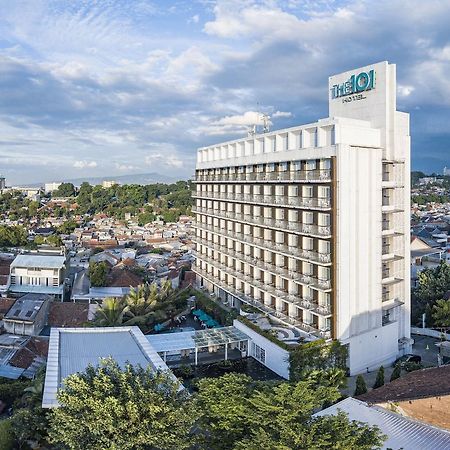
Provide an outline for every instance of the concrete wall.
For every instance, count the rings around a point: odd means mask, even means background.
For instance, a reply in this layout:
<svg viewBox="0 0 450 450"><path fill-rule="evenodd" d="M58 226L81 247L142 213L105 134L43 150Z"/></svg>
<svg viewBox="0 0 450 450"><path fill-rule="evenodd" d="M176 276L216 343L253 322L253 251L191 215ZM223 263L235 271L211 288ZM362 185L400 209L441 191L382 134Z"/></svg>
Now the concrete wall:
<svg viewBox="0 0 450 450"><path fill-rule="evenodd" d="M289 376L290 363L289 362L289 352L283 349L271 341L256 332L238 320L234 320L233 325L251 338L254 343L265 350L265 361L264 365L280 376L288 380ZM249 342L249 355L252 356L251 351L251 342Z"/></svg>
<svg viewBox="0 0 450 450"><path fill-rule="evenodd" d="M353 337L348 340L349 346L349 361L350 375L353 375L364 372L378 369L381 365L386 366L391 364L398 358L398 348L397 335L398 323L392 323L384 326Z"/></svg>

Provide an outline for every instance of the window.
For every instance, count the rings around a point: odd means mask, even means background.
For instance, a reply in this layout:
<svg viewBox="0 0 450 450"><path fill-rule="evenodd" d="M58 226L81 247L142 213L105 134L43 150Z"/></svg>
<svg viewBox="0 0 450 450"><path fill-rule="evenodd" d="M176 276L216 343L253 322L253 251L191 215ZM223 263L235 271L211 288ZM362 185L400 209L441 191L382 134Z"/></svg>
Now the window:
<svg viewBox="0 0 450 450"><path fill-rule="evenodd" d="M252 356L259 361L264 364L265 364L265 349L262 348L256 344L252 342Z"/></svg>

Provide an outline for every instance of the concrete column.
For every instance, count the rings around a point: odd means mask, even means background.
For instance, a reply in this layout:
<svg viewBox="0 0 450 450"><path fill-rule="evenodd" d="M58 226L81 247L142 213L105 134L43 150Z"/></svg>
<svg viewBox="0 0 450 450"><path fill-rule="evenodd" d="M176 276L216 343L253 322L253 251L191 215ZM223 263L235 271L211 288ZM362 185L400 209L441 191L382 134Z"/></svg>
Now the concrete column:
<svg viewBox="0 0 450 450"><path fill-rule="evenodd" d="M229 359L228 358L228 345L229 344L225 343L225 360Z"/></svg>
<svg viewBox="0 0 450 450"><path fill-rule="evenodd" d="M195 351L195 366L199 365L198 364L198 349L196 346Z"/></svg>

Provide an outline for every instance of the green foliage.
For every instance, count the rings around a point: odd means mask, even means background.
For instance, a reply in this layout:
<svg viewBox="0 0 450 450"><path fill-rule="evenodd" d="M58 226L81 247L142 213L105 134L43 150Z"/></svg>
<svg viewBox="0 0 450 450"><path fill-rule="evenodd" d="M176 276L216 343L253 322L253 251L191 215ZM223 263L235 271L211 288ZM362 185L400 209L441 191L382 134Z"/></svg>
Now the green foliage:
<svg viewBox="0 0 450 450"><path fill-rule="evenodd" d="M51 410L50 417L49 435L52 443L73 450L102 450L106 449L127 450L178 450L187 449L190 445L190 430L196 417L191 400L184 391L178 392L179 385L166 373L155 373L150 367L146 370L128 365L122 371L114 361L109 359L102 361L98 368L88 367L86 372L70 376L65 380L64 387L57 396L62 407Z"/></svg>
<svg viewBox="0 0 450 450"><path fill-rule="evenodd" d="M395 366L390 378L390 380L391 382L401 377L401 369L402 371L401 363L397 363Z"/></svg>
<svg viewBox="0 0 450 450"><path fill-rule="evenodd" d="M363 376L362 375L358 375L356 379L356 385L355 389L354 396L358 396L363 394L367 392L367 388L365 380Z"/></svg>
<svg viewBox="0 0 450 450"><path fill-rule="evenodd" d="M10 420L6 419L7 420L0 420L0 449L5 450L13 450L14 448L14 436L12 432L12 425Z"/></svg>
<svg viewBox="0 0 450 450"><path fill-rule="evenodd" d="M91 262L89 266L89 275L90 281L92 286L98 287L105 286L107 281L107 278L109 271L107 264L103 261L99 262Z"/></svg>
<svg viewBox="0 0 450 450"><path fill-rule="evenodd" d="M24 389L30 386L31 382L27 380L9 380L5 379L4 382L0 383L0 400L4 402L9 406L11 406L16 403L20 401L24 391Z"/></svg>
<svg viewBox="0 0 450 450"><path fill-rule="evenodd" d="M57 230L59 234L70 234L77 228L78 224L74 219L69 219L59 226Z"/></svg>
<svg viewBox="0 0 450 450"><path fill-rule="evenodd" d="M57 190L53 192L52 196L55 197L73 197L75 194L75 188L73 184L71 183L62 183L58 188Z"/></svg>
<svg viewBox="0 0 450 450"><path fill-rule="evenodd" d="M47 440L48 422L47 411L43 409L38 405L25 408L17 409L11 419L12 429L16 442L23 446L29 441L45 444Z"/></svg>
<svg viewBox="0 0 450 450"><path fill-rule="evenodd" d="M196 303L197 307L203 310L217 321L223 325L228 326L232 325L234 319L238 317L236 311L229 311L222 306L220 302L216 302L203 292L196 290L191 291L196 298Z"/></svg>
<svg viewBox="0 0 450 450"><path fill-rule="evenodd" d="M434 326L446 328L450 327L450 300L446 300L440 299L442 300L437 300L436 304L432 308L432 317L434 321Z"/></svg>
<svg viewBox="0 0 450 450"><path fill-rule="evenodd" d="M121 298L107 298L103 300L101 307L96 310L94 321L95 325L108 327L121 326L123 322L124 313L127 305L125 300Z"/></svg>
<svg viewBox="0 0 450 450"><path fill-rule="evenodd" d="M432 268L426 268L418 274L418 286L414 292L415 295L420 302L429 303L429 302L434 303L437 299L442 299L444 295L450 288L450 265L443 260L438 267Z"/></svg>
<svg viewBox="0 0 450 450"><path fill-rule="evenodd" d="M384 367L382 366L380 366L379 370L378 370L376 379L374 385L373 384L373 389L376 389L384 385L385 384Z"/></svg>
<svg viewBox="0 0 450 450"><path fill-rule="evenodd" d="M293 347L280 340L273 334L269 331L261 329L260 327L248 319L244 316L239 315L235 318L241 322L245 325L272 342L285 350L290 351L294 348Z"/></svg>
<svg viewBox="0 0 450 450"><path fill-rule="evenodd" d="M404 363L403 368L404 368L406 372L411 372L417 370L419 370L423 368L423 366L421 363L411 362L406 362L408 363Z"/></svg>
<svg viewBox="0 0 450 450"><path fill-rule="evenodd" d="M338 416L312 417L314 413L326 403L334 402L341 397L336 387L316 386L310 381L272 385L254 382L248 376L231 373L218 378L212 379L203 379L198 382L199 391L195 400L196 409L200 414L198 425L198 436L200 448L220 450L234 450L265 449L269 450L336 449L349 450L379 448L384 438L376 427L372 427L356 422L350 422L343 413Z"/></svg>
<svg viewBox="0 0 450 450"><path fill-rule="evenodd" d="M0 225L0 247L16 247L25 246L28 242L28 232L24 227L20 226L4 226Z"/></svg>
<svg viewBox="0 0 450 450"><path fill-rule="evenodd" d="M321 339L313 342L304 343L293 348L290 353L290 381L298 381L304 379L311 370L328 370L337 368L346 371L347 369L346 363L348 355L348 349L337 340L329 342Z"/></svg>

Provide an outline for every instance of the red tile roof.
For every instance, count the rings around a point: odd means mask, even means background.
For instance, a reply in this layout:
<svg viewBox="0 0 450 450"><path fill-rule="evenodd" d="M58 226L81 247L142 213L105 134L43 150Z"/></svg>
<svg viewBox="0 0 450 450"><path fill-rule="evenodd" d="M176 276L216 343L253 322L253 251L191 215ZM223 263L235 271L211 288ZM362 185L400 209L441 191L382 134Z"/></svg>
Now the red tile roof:
<svg viewBox="0 0 450 450"><path fill-rule="evenodd" d="M118 268L112 270L110 274L107 286L112 287L136 287L143 283L143 278L129 270L125 268Z"/></svg>
<svg viewBox="0 0 450 450"><path fill-rule="evenodd" d="M81 326L87 322L88 320L89 305L80 303L56 302L52 302L50 306L48 321L48 325L55 327L76 327Z"/></svg>
<svg viewBox="0 0 450 450"><path fill-rule="evenodd" d="M450 394L450 366L443 366L438 368L431 368L419 370L408 373L397 379L379 388L370 391L358 397L359 400L371 403L380 403L390 401L410 400L438 396L446 395Z"/></svg>
<svg viewBox="0 0 450 450"><path fill-rule="evenodd" d="M15 303L16 299L8 298L0 298L0 317L3 317L9 310L13 305Z"/></svg>
<svg viewBox="0 0 450 450"><path fill-rule="evenodd" d="M48 353L49 340L44 338L31 337L27 344L15 353L13 357L11 358L10 363L13 366L25 369L27 369L33 362L36 356L47 357Z"/></svg>

